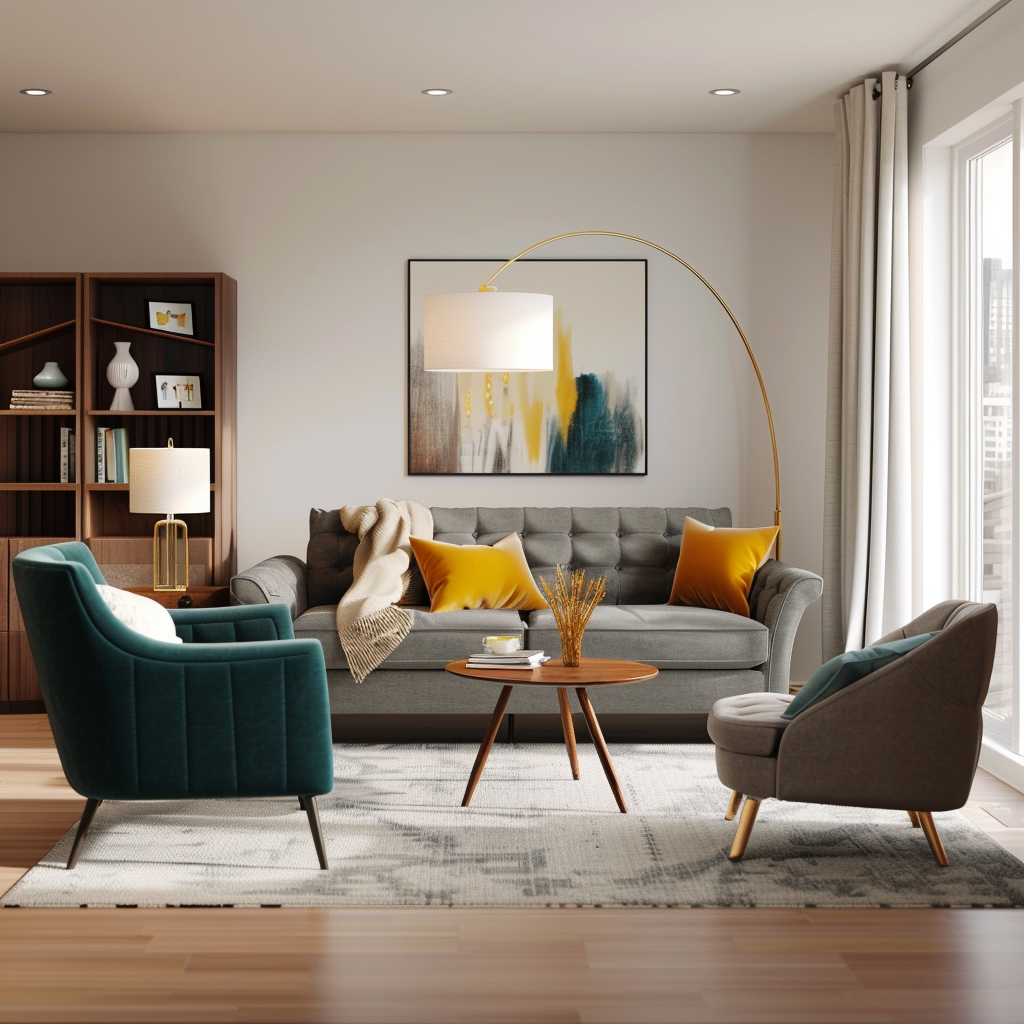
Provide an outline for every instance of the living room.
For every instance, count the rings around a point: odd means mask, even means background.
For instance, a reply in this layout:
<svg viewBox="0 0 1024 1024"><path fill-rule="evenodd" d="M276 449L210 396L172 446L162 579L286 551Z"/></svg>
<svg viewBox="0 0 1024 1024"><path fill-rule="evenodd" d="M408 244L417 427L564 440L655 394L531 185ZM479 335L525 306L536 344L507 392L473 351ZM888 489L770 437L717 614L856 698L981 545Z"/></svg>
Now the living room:
<svg viewBox="0 0 1024 1024"><path fill-rule="evenodd" d="M767 10L748 0L710 11L666 0L629 5L521 4L489 12L467 3L178 2L152 9L122 0L5 2L0 119L0 274L90 275L227 275L237 283L236 414L216 423L216 450L230 448L236 493L223 544L232 577L280 555L307 557L309 510L372 505L386 497L437 509L724 509L736 528L772 527L780 483L785 563L825 580L825 598L809 601L794 625L787 680L796 690L834 653L824 647L837 532L829 488L847 466L829 422L837 400L829 349L835 315L836 100L891 71L904 82L906 125L909 473L895 488L909 541L895 564L910 612L862 633L861 648L945 600L993 601L988 559L968 546L958 338L962 179L986 130L1020 142L1024 0L867 3L848 10L797 0ZM610 893L607 907L453 903L437 907L317 903L261 910L211 891L155 911L126 885L108 902L138 909L56 909L59 903L0 908L4 1019L699 1020L1013 1020L1021 985L1005 958L1016 951L1021 909L968 909L931 891L925 908L879 909L880 897L853 905L760 899L703 909ZM617 232L665 247L701 274L705 283L663 253L621 236L567 237L525 258L576 263L644 261L643 322L644 443L642 461L630 473L416 473L411 466L410 345L423 308L413 275L428 261L480 261L493 270L536 242L578 231ZM4 890L45 859L81 817L83 800L64 779L45 713L0 716ZM959 816L1019 859L1021 834L985 808L1024 805L1019 678L1010 667L1008 713L987 717L980 773L966 810L936 819L955 871ZM473 801L486 809L489 770L514 808L516 775L534 750L523 711L506 717ZM629 803L646 746L602 707L593 700ZM581 781L593 780L604 821L614 808L579 710ZM459 796L498 689L488 686L459 754ZM697 747L708 752L717 820L730 797L705 743L674 744L681 774ZM766 801L741 864L786 870L776 858L756 863L758 836L787 805ZM101 500L82 483L77 539L89 541ZM921 874L939 870L924 836L902 816ZM344 855L322 795L323 838L332 868ZM81 873L112 805L103 805L82 848ZM1020 254L1019 157L1014 198L1013 252ZM139 410L152 403L148 373L131 389ZM991 14L911 78L907 75L984 15ZM110 502L126 515L128 484L112 484ZM764 381L764 396L736 328L741 325ZM114 351L95 347L98 388ZM728 871L732 823L715 862ZM308 831L299 830L294 849L313 858ZM655 684L618 687L621 702ZM381 754L373 770L402 772ZM68 980L55 990L46 965ZM408 733L410 752L430 737Z"/></svg>

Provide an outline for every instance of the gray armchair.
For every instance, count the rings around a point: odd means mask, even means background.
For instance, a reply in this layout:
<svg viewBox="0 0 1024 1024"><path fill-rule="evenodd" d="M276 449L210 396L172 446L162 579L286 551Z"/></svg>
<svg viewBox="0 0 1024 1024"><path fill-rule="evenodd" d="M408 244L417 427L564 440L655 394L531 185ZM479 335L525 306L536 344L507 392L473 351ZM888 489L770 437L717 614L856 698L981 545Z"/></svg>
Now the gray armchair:
<svg viewBox="0 0 1024 1024"><path fill-rule="evenodd" d="M948 862L931 813L960 808L966 803L977 766L982 738L982 706L987 694L995 652L997 613L994 605L952 601L939 604L878 643L938 631L938 635L902 657L803 711L790 722L780 716L792 699L788 694L754 693L718 700L709 715L708 729L715 746L719 779L733 791L725 818L730 821L743 806L729 859L742 858L762 800L767 798L839 805L907 810L913 826L922 828L940 866Z"/></svg>

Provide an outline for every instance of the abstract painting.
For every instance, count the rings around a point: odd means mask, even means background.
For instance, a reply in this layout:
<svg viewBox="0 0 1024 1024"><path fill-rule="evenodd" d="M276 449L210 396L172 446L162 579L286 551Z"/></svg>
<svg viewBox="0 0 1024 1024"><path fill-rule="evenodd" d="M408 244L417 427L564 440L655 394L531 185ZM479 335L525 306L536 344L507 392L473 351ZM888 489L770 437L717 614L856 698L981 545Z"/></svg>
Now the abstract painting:
<svg viewBox="0 0 1024 1024"><path fill-rule="evenodd" d="M647 260L577 260L519 260L504 271L493 284L503 291L540 292L554 296L554 368L552 372L472 373L426 372L423 368L423 303L427 294L474 291L502 265L502 260L410 260L408 266L409 353L408 466L409 474L646 474L646 294Z"/></svg>

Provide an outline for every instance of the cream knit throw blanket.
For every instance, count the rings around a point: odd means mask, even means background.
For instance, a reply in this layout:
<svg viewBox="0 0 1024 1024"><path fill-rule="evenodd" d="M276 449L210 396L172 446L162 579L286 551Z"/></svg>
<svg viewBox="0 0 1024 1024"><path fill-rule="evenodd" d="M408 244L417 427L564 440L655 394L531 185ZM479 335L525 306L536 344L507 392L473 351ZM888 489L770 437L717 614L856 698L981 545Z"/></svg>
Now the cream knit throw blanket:
<svg viewBox="0 0 1024 1024"><path fill-rule="evenodd" d="M409 536L433 539L433 522L430 510L416 502L381 499L375 505L345 506L340 510L344 529L359 536L359 543L354 557L352 585L340 600L336 615L339 638L352 675L360 683L396 649L411 629L412 616L409 610L396 606L411 585L414 564Z"/></svg>

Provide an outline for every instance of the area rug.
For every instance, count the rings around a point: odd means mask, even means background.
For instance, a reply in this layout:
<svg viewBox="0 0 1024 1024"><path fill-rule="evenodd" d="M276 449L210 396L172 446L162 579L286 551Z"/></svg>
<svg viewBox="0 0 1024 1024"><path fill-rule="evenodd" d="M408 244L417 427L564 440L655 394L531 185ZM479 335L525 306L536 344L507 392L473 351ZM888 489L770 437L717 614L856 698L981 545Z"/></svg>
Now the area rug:
<svg viewBox="0 0 1024 1024"><path fill-rule="evenodd" d="M331 870L319 871L304 812L291 799L102 804L75 871L64 870L73 831L2 898L5 906L378 906L385 905L678 907L1024 906L1024 865L956 811L934 816L949 856L949 868L938 867L923 836L903 813L765 801L744 858L734 865L726 856L736 826L723 819L728 793L717 780L711 745L613 745L611 751L630 812L619 814L592 746L580 746L581 781L572 780L565 748L554 744L495 745L470 808L459 807L476 748L463 744L347 745L336 747L336 787L319 804Z"/></svg>

